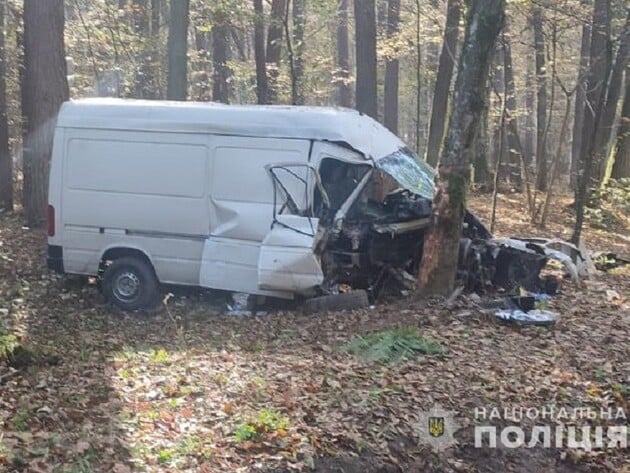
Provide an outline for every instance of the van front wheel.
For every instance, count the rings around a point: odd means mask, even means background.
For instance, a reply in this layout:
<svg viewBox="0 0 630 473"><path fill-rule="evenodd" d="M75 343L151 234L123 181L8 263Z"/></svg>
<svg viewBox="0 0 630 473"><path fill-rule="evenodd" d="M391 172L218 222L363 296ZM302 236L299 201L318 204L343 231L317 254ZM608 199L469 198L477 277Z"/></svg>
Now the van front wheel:
<svg viewBox="0 0 630 473"><path fill-rule="evenodd" d="M123 257L115 260L105 268L102 279L102 291L107 300L121 309L128 311L151 307L157 301L159 284L152 267L146 262L139 258L131 257Z"/></svg>

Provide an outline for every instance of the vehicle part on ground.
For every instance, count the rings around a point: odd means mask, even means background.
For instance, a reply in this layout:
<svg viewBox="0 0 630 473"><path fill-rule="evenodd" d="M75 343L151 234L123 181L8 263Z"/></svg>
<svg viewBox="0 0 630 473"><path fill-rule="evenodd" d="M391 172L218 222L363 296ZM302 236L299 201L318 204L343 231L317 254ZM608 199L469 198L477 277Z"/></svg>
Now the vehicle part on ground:
<svg viewBox="0 0 630 473"><path fill-rule="evenodd" d="M592 255L593 262L594 261L595 268L601 271L607 271L619 267L626 265L630 265L630 258L617 255L616 253L610 252L597 252Z"/></svg>
<svg viewBox="0 0 630 473"><path fill-rule="evenodd" d="M364 308L369 306L369 299L366 290L355 290L345 293L333 294L307 299L304 304L304 312L308 314L319 312L327 312Z"/></svg>
<svg viewBox="0 0 630 473"><path fill-rule="evenodd" d="M152 307L158 302L159 284L154 271L149 263L138 257L120 257L106 266L102 277L102 292L108 301L123 310L130 311Z"/></svg>
<svg viewBox="0 0 630 473"><path fill-rule="evenodd" d="M558 316L555 312L544 310L531 310L527 312L517 309L511 310L499 310L494 315L502 321L514 323L521 325L550 326L555 324Z"/></svg>

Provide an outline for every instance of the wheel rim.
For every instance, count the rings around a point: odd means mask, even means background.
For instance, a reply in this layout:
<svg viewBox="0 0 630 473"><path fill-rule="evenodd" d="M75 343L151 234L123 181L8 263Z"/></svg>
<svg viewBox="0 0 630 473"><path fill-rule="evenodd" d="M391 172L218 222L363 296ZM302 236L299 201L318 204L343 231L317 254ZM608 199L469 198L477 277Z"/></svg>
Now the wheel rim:
<svg viewBox="0 0 630 473"><path fill-rule="evenodd" d="M121 301L128 302L135 300L139 296L141 283L139 277L133 272L128 270L121 272L114 278L113 291L116 298Z"/></svg>

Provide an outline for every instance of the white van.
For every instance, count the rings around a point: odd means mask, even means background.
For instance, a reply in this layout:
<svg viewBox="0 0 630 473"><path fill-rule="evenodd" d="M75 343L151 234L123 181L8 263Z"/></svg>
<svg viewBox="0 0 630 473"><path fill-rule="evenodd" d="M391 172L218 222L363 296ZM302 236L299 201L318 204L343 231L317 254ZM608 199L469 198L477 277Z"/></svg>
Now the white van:
<svg viewBox="0 0 630 473"><path fill-rule="evenodd" d="M433 171L404 146L402 141L371 118L348 109L271 106L230 106L206 103L89 99L65 103L60 110L54 140L49 186L48 267L62 273L99 276L105 296L120 308L132 310L151 305L158 297L160 284L190 285L284 298L309 297L333 292L341 284L372 290L387 273L404 278L417 272L422 248L422 232L430 224Z"/></svg>

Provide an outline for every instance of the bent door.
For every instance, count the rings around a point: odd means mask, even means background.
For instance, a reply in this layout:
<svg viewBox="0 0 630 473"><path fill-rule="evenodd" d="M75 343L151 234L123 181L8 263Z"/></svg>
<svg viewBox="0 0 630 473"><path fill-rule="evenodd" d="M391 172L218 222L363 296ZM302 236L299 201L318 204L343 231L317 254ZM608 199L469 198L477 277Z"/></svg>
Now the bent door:
<svg viewBox="0 0 630 473"><path fill-rule="evenodd" d="M287 164L271 166L267 169L275 184L275 200L281 207L277 214L274 207L272 227L261 244L258 266L258 287L263 290L289 291L300 294L308 294L323 282L324 277L319 258L314 251L317 240L319 219L312 217L312 203L313 187L318 185L318 179L315 171L308 165Z"/></svg>

